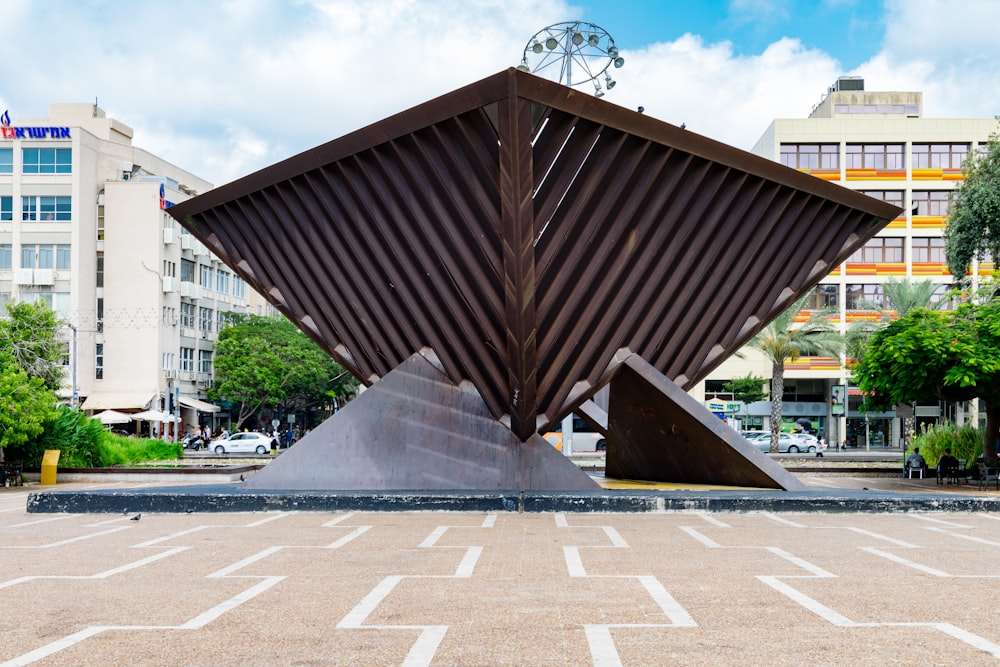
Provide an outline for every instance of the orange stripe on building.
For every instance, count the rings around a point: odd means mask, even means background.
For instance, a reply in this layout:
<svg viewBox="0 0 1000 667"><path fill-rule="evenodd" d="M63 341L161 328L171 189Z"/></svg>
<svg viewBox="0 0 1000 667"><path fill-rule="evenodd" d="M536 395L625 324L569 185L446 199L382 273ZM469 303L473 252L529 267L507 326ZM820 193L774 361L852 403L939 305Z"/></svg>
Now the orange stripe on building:
<svg viewBox="0 0 1000 667"><path fill-rule="evenodd" d="M906 267L905 263L848 263L846 266L847 275L906 275Z"/></svg>
<svg viewBox="0 0 1000 667"><path fill-rule="evenodd" d="M912 265L912 275L917 276L939 276L950 275L945 265L941 263L918 263L914 262Z"/></svg>
<svg viewBox="0 0 1000 667"><path fill-rule="evenodd" d="M942 228L945 226L947 218L943 216L913 216L912 221L912 228L917 229Z"/></svg>

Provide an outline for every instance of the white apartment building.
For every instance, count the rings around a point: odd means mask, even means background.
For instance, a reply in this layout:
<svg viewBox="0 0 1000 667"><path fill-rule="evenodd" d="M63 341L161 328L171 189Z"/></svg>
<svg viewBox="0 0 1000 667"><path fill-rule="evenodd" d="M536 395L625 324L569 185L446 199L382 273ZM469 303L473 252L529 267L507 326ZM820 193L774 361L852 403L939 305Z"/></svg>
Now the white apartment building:
<svg viewBox="0 0 1000 667"><path fill-rule="evenodd" d="M962 165L967 156L984 149L989 136L999 129L996 119L924 119L922 92L865 92L863 78L847 77L837 80L807 119L775 119L753 148L752 152L821 178L899 205L905 212L821 282L810 303L811 309L838 308L841 332L857 320L877 318L877 313L865 309L865 302L882 304L884 283L891 278L928 279L941 284L937 293L943 297L953 283L945 258L943 236L948 214L949 194L963 178ZM915 416L917 423L942 418L979 418L974 415L943 415L944 406L937 403L916 406L916 416L902 410L876 414L859 411L861 400L843 360L811 357L785 364L784 422L807 419L833 443L849 440L857 446L898 446L906 428L901 420ZM714 372L692 393L701 399L716 396L725 381L752 373L770 379L771 365L755 350L745 349L745 359L732 358ZM738 416L746 428L762 428L769 423L770 402L740 408ZM973 276L991 272L993 263L973 267ZM848 397L845 411L833 401L834 392Z"/></svg>
<svg viewBox="0 0 1000 667"><path fill-rule="evenodd" d="M60 395L91 413L107 409L132 412L148 409L173 411L188 426L211 421L220 408L205 401L205 393L213 377L213 345L225 311L248 311L255 296L246 284L165 213L165 208L212 188L212 184L131 144L134 131L93 104L52 103L48 118L19 118L6 109L0 116L0 305L10 301L45 301L67 324L66 384ZM152 431L171 433L171 428L152 422Z"/></svg>

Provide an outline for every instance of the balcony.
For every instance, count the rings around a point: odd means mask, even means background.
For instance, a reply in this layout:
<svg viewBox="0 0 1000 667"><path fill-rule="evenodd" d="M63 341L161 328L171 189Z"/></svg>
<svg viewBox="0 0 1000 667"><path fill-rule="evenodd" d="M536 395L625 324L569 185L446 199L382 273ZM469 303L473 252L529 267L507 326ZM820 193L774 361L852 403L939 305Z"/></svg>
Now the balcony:
<svg viewBox="0 0 1000 667"><path fill-rule="evenodd" d="M179 280L175 277L169 276L162 276L162 289L163 293L169 293L176 292L178 289Z"/></svg>

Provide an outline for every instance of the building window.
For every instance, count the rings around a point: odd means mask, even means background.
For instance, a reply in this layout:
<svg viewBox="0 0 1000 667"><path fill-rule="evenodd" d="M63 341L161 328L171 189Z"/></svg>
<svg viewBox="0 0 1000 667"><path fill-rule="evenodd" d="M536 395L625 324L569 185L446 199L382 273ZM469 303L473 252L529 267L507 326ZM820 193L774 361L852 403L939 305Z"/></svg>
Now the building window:
<svg viewBox="0 0 1000 667"><path fill-rule="evenodd" d="M912 168L917 169L937 168L944 169L961 169L970 148L969 144L916 144L912 144Z"/></svg>
<svg viewBox="0 0 1000 667"><path fill-rule="evenodd" d="M0 196L0 222L12 221L13 217L13 200L12 196Z"/></svg>
<svg viewBox="0 0 1000 667"><path fill-rule="evenodd" d="M95 379L103 379L103 343L97 343L95 351Z"/></svg>
<svg viewBox="0 0 1000 667"><path fill-rule="evenodd" d="M68 196L22 196L22 221L70 221L72 217L72 198Z"/></svg>
<svg viewBox="0 0 1000 667"><path fill-rule="evenodd" d="M210 290L214 288L213 277L213 271L211 267L202 265L200 267L200 285L205 289Z"/></svg>
<svg viewBox="0 0 1000 667"><path fill-rule="evenodd" d="M845 148L846 152L845 159L847 169L904 169L903 153L903 144L847 144Z"/></svg>
<svg viewBox="0 0 1000 667"><path fill-rule="evenodd" d="M169 260L163 260L163 276L170 277L176 277L177 263Z"/></svg>
<svg viewBox="0 0 1000 667"><path fill-rule="evenodd" d="M944 302L944 304L937 307L942 310L952 310L955 305L955 299L951 293L953 289L953 285L940 285L933 294L930 299L930 304L932 308L937 304Z"/></svg>
<svg viewBox="0 0 1000 667"><path fill-rule="evenodd" d="M22 173L27 174L71 174L72 154L72 148L24 148L22 153L23 159Z"/></svg>
<svg viewBox="0 0 1000 667"><path fill-rule="evenodd" d="M71 246L68 244L59 244L55 246L56 252L56 270L69 270L71 267Z"/></svg>
<svg viewBox="0 0 1000 667"><path fill-rule="evenodd" d="M235 276L233 280L233 296L237 298L244 299L246 292L246 286L245 282L241 277Z"/></svg>
<svg viewBox="0 0 1000 667"><path fill-rule="evenodd" d="M12 270L12 244L0 244L0 270Z"/></svg>
<svg viewBox="0 0 1000 667"><path fill-rule="evenodd" d="M195 328L195 305L192 303L182 302L180 305L180 314L181 312L180 322L181 326L187 328Z"/></svg>
<svg viewBox="0 0 1000 667"><path fill-rule="evenodd" d="M181 259L181 273L180 278L182 282L194 282L194 270L195 264L192 260Z"/></svg>
<svg viewBox="0 0 1000 667"><path fill-rule="evenodd" d="M781 163L792 168L801 169L811 169L834 170L839 169L839 144L782 144L780 148L780 159Z"/></svg>
<svg viewBox="0 0 1000 667"><path fill-rule="evenodd" d="M884 297L882 285L878 284L848 284L846 287L846 306L847 310L881 310L884 306Z"/></svg>
<svg viewBox="0 0 1000 667"><path fill-rule="evenodd" d="M0 148L0 174L13 174L13 148Z"/></svg>
<svg viewBox="0 0 1000 667"><path fill-rule="evenodd" d="M896 114L917 115L919 112L919 106L914 104L835 104L834 109L836 114Z"/></svg>
<svg viewBox="0 0 1000 667"><path fill-rule="evenodd" d="M200 329L205 332L211 332L213 329L214 318L213 317L213 309L202 307L199 309L200 321Z"/></svg>
<svg viewBox="0 0 1000 667"><path fill-rule="evenodd" d="M104 287L104 257L102 253L99 253L96 259L96 287Z"/></svg>
<svg viewBox="0 0 1000 667"><path fill-rule="evenodd" d="M216 292L223 294L229 294L230 276L229 272L219 269L216 274Z"/></svg>
<svg viewBox="0 0 1000 667"><path fill-rule="evenodd" d="M198 371L201 373L210 374L213 372L212 363L212 351L208 350L199 350L199 364Z"/></svg>
<svg viewBox="0 0 1000 667"><path fill-rule="evenodd" d="M226 313L221 310L217 311L217 315L216 330L221 332L226 325Z"/></svg>
<svg viewBox="0 0 1000 667"><path fill-rule="evenodd" d="M182 347L180 349L180 355L179 370L183 371L192 372L194 371L194 348Z"/></svg>
<svg viewBox="0 0 1000 667"><path fill-rule="evenodd" d="M923 216L932 216L947 217L949 212L949 191L915 191L912 192L912 203L915 210L914 215Z"/></svg>
<svg viewBox="0 0 1000 667"><path fill-rule="evenodd" d="M900 190L879 191L865 190L861 190L862 193L873 198L878 199L887 203L893 204L901 208L904 208L904 191Z"/></svg>
<svg viewBox="0 0 1000 667"><path fill-rule="evenodd" d="M104 205L98 205L97 210L96 222L97 228L97 240L105 240L105 209Z"/></svg>
<svg viewBox="0 0 1000 667"><path fill-rule="evenodd" d="M939 237L914 237L912 240L912 261L918 263L946 263L944 238Z"/></svg>
<svg viewBox="0 0 1000 667"><path fill-rule="evenodd" d="M895 237L877 237L871 239L861 248L854 252L848 260L849 263L903 263L903 238Z"/></svg>
<svg viewBox="0 0 1000 667"><path fill-rule="evenodd" d="M43 244L24 244L20 247L22 252L21 261L21 268L27 268L70 270L71 259L70 244L49 245Z"/></svg>
<svg viewBox="0 0 1000 667"><path fill-rule="evenodd" d="M829 284L820 284L815 287L812 293L803 305L803 310L824 310L822 309L837 307L839 301L838 296L839 289L837 285Z"/></svg>

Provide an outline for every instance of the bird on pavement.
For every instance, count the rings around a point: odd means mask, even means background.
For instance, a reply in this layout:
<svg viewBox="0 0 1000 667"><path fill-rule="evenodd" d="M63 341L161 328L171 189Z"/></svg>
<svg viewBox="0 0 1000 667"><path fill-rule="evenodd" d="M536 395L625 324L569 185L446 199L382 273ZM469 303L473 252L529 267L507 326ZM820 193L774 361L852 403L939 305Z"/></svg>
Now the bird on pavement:
<svg viewBox="0 0 1000 667"><path fill-rule="evenodd" d="M132 519L129 520L134 521L139 521L141 518L141 513L140 513L130 518Z"/></svg>

